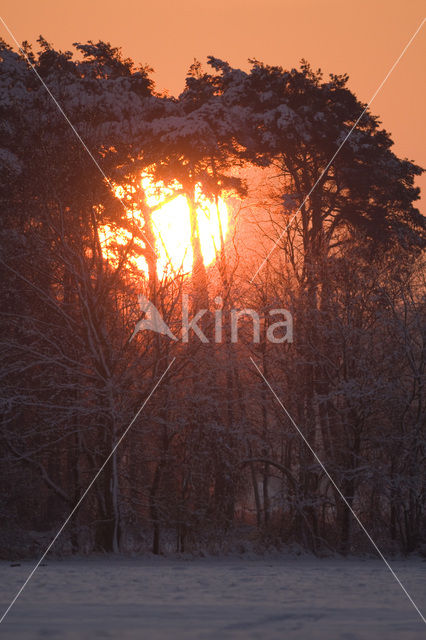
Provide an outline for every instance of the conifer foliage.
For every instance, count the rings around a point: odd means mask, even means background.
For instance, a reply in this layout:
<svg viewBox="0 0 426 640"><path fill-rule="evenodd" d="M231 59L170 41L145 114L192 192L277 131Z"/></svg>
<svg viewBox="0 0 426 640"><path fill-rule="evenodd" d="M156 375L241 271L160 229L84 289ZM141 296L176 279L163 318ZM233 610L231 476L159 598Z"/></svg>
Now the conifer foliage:
<svg viewBox="0 0 426 640"><path fill-rule="evenodd" d="M347 553L369 548L367 539L249 360L253 357L372 536L388 549L412 552L425 546L425 288L423 254L426 224L415 205L420 193L414 182L423 169L393 152L391 136L368 109L351 133L365 107L348 87L348 76L325 77L303 60L299 69L287 70L252 60L248 71L233 68L226 62L209 56L206 68L195 61L178 98L157 93L147 66L138 66L106 42L75 44L74 52L60 52L41 37L36 52L25 42L20 53L0 42L0 223L1 329L0 454L2 474L0 555L32 555L72 509L174 356L176 361L87 496L56 548L63 553L151 549L153 553L276 546L296 543L317 552L332 549ZM148 175L173 197L184 195L190 214L193 273L158 268L154 211L141 177ZM220 197L227 201L230 220L215 246L216 259L209 265L203 259L197 210L200 193L218 206ZM153 303L177 340L151 331L139 332L128 342L141 315L138 294ZM294 319L294 342L270 341L271 310L286 308ZM255 308L260 317L259 339L254 342L250 322L241 323L236 341L230 333L234 311ZM181 319L186 299L191 316L205 310L198 326L209 341L201 342L195 333L182 341ZM118 237L106 252L104 228ZM215 335L218 310L222 313L221 341ZM135 265L144 258L146 271Z"/></svg>

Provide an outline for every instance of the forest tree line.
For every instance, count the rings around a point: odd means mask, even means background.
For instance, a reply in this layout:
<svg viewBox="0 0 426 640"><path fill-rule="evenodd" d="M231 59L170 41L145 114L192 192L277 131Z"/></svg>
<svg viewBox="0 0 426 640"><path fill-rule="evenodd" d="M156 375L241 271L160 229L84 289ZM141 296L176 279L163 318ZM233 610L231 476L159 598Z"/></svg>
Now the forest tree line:
<svg viewBox="0 0 426 640"><path fill-rule="evenodd" d="M372 550L363 532L249 359L253 358L380 548L408 553L426 545L425 478L425 220L414 204L420 195L414 181L423 169L393 152L391 136L368 109L332 163L328 163L366 107L348 87L348 76L324 76L303 61L298 69L287 70L252 60L246 72L210 56L206 69L195 61L178 98L156 92L150 68L136 65L107 43L75 44L75 52L60 52L40 37L37 52L25 42L21 53L0 42L0 113L1 433L0 556L35 553L41 537L58 529L169 364L175 362L80 507L57 546L63 552L151 550L155 553L193 551L262 548L295 544L318 553ZM167 187L177 182L191 213L192 273L158 270L152 209L140 178L147 173ZM224 322L222 342L203 343L193 337L185 344L146 330L128 342L140 315L138 293L154 303L173 332L178 336L183 293L189 295L192 313L204 307L203 331L213 332L215 300L220 297ZM198 188L213 202L225 197L231 214L230 227L216 248L216 260L208 267L203 263L196 214ZM266 339L272 309L287 308L294 318L294 341L275 344ZM241 324L238 343L230 342L230 309L256 308L262 319L260 342L253 342L251 322ZM101 230L106 226L126 236L106 253ZM145 259L146 272L138 271L135 259ZM263 265L275 241L278 245Z"/></svg>

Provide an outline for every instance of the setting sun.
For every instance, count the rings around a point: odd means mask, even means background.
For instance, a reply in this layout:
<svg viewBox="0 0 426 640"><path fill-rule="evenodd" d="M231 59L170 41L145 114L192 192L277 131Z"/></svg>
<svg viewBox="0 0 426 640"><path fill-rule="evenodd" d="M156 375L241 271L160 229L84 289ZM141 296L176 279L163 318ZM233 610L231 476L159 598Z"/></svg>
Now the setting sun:
<svg viewBox="0 0 426 640"><path fill-rule="evenodd" d="M166 187L161 183L154 184L150 176L143 175L141 185L145 193L146 203L151 209L152 224L155 237L155 250L157 254L157 271L160 278L166 272L179 273L188 273L192 270L193 256L191 241L191 227L189 206L186 198L181 192L181 185L176 182L170 187ZM220 196L216 202L209 201L198 187L196 191L197 203L197 221L204 264L207 266L215 260L216 255L227 235L229 216L225 201ZM114 255L113 244L123 245L129 240L130 234L123 230L114 232L108 224L101 228L101 239L104 255L111 259ZM146 259L142 256L136 259L137 267L147 274ZM143 224L140 212L136 211L132 215L137 221ZM118 186L116 194L119 198L124 196L124 190Z"/></svg>

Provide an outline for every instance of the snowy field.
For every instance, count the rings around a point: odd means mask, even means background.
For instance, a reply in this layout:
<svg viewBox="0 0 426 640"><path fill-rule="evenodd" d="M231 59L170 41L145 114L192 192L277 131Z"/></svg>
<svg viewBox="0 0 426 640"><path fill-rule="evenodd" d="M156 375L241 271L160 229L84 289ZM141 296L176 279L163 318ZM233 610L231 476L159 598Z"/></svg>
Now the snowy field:
<svg viewBox="0 0 426 640"><path fill-rule="evenodd" d="M367 639L412 640L426 637L426 627L381 560L339 559L315 559L307 557L280 556L260 559L235 558L231 559L100 558L51 561L39 569L0 628L0 638L60 638L65 640L101 638L134 639L212 639L242 638L300 640L362 640ZM393 567L421 610L426 610L426 562L419 559L393 561ZM25 561L15 568L2 561L0 600L3 611L27 576L34 564Z"/></svg>

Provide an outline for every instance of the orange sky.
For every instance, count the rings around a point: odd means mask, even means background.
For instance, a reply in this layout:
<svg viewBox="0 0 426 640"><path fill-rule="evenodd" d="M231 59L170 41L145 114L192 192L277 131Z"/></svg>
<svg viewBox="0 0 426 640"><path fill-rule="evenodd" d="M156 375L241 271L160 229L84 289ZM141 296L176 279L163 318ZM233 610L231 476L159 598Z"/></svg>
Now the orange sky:
<svg viewBox="0 0 426 640"><path fill-rule="evenodd" d="M209 3L198 0L184 0L174 2L169 0L134 0L119 2L108 0L75 0L71 3L58 0L25 1L3 0L1 15L20 42L25 39L33 42L40 33L58 48L71 48L72 42L103 39L123 48L124 53L139 62L147 63L154 68L157 88L166 88L176 95L182 89L186 71L195 57L203 61L208 54L228 60L232 65L247 68L247 58L256 58L268 63L289 67L296 66L302 57L327 73L350 73L349 86L362 101L368 101L426 14L424 0L359 0L352 2L345 0L215 0ZM426 139L424 122L426 23L373 103L371 111L380 115L384 126L392 133L397 153L426 167ZM426 175L417 182L426 194ZM1 26L0 33L10 43L10 38ZM425 194L421 206L425 214Z"/></svg>

